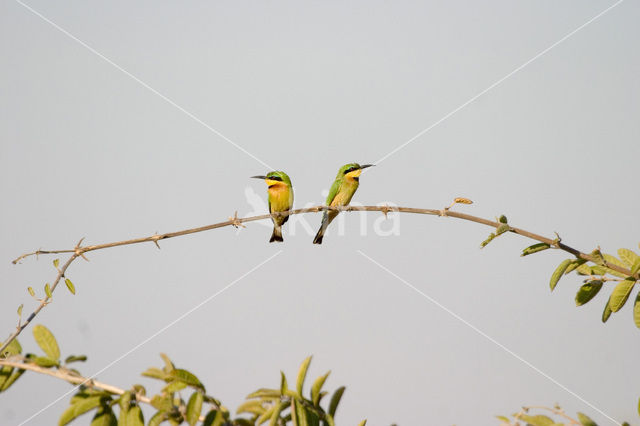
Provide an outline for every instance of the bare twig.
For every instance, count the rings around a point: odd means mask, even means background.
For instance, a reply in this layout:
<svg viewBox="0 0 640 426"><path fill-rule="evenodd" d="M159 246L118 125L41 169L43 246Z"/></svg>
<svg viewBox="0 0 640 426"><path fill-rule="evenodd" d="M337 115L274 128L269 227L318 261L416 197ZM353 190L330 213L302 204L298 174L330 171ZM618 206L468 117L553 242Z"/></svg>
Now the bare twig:
<svg viewBox="0 0 640 426"><path fill-rule="evenodd" d="M45 306L49 304L52 298L46 295L40 302L38 306L23 323L19 323L15 330L3 344L0 348L0 355L3 354L8 345L26 328L35 317ZM58 273L51 287L51 292L53 292L59 283L61 279L65 276L65 272L74 260L81 255L76 252L58 269Z"/></svg>
<svg viewBox="0 0 640 426"><path fill-rule="evenodd" d="M241 218L237 218L237 212L226 221L200 227L139 238L108 243L86 246L81 246L82 240L78 243L74 249L58 250L39 250L21 255L12 262L15 264L28 257L35 255L69 253L74 253L61 268L51 289L53 291L69 266L76 258L81 257L86 260L85 253L92 251L121 246L150 242L159 247L158 241L230 226L238 227L245 223L272 218L270 214ZM467 204L470 200L458 198L449 206L443 209L427 209L407 207L371 206L347 206L339 207L317 206L274 213L273 216L288 216L307 213L315 213L330 210L343 212L358 211L379 211L386 215L390 212L395 212L430 215L456 218L482 224L496 228L501 227L502 223L466 214L451 211L450 208L457 203ZM561 242L559 238L554 239L548 238L519 228L508 226L510 232L538 241L546 243L555 248L569 253L578 258L593 262L598 261L594 256L584 253ZM0 355L4 351L11 341L15 339L28 325L44 306L51 301L47 296L21 326L18 327L0 347ZM631 276L631 270L614 264L607 264L606 267L626 275ZM640 273L634 277L640 279Z"/></svg>

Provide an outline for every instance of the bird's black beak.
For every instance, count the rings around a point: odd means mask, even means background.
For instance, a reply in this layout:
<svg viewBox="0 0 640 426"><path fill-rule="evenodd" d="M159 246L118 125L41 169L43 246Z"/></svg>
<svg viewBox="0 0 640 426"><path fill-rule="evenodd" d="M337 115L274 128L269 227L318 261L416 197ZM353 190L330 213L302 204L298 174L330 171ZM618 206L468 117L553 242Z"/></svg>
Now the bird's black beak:
<svg viewBox="0 0 640 426"><path fill-rule="evenodd" d="M265 180L263 179L267 179L267 176L257 175L259 176L251 176L251 178L261 179Z"/></svg>
<svg viewBox="0 0 640 426"><path fill-rule="evenodd" d="M376 166L373 164L364 164L366 165L362 165L361 168L362 169L364 169L369 167Z"/></svg>

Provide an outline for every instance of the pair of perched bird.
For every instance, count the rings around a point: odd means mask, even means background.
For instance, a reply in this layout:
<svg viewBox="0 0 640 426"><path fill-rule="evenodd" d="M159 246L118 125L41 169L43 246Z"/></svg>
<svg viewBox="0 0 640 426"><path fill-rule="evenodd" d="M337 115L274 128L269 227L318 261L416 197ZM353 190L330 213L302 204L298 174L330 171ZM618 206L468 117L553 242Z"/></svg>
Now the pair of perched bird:
<svg viewBox="0 0 640 426"><path fill-rule="evenodd" d="M348 205L359 186L359 177L363 169L374 165L368 164L362 166L356 163L350 163L341 167L331 187L325 205L335 207ZM289 211L293 206L293 190L291 181L288 175L282 171L273 171L264 176L253 176L251 178L264 179L268 186L268 201L270 214ZM322 244L323 237L327 227L340 212L331 210L324 212L320 228L313 241L314 244ZM289 216L272 215L274 227L270 242L283 242L282 225L287 222Z"/></svg>

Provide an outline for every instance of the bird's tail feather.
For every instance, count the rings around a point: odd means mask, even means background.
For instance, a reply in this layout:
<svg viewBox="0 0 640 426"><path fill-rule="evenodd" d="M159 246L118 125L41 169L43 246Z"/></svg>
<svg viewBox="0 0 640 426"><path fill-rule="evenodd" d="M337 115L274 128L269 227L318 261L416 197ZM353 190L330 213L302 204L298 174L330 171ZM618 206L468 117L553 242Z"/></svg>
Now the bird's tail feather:
<svg viewBox="0 0 640 426"><path fill-rule="evenodd" d="M324 228L321 227L317 234L316 235L313 241L313 244L322 244L324 233Z"/></svg>
<svg viewBox="0 0 640 426"><path fill-rule="evenodd" d="M322 244L324 234L330 222L329 219L328 215L325 211L321 225L321 226L316 235L313 241L313 244Z"/></svg>
<svg viewBox="0 0 640 426"><path fill-rule="evenodd" d="M282 229L280 226L274 226L273 232L272 234L269 242L283 242Z"/></svg>

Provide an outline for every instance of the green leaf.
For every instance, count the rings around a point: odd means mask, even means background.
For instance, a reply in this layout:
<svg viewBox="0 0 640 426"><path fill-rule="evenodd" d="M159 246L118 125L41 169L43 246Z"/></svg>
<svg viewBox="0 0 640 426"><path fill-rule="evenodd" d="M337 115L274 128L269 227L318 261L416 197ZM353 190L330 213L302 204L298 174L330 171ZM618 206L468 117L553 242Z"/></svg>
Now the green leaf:
<svg viewBox="0 0 640 426"><path fill-rule="evenodd" d="M189 425L194 426L198 422L202 408L203 402L203 393L196 391L191 396L188 401L186 415L186 420Z"/></svg>
<svg viewBox="0 0 640 426"><path fill-rule="evenodd" d="M19 369L15 369L11 368L10 370L10 374L8 374L6 379L2 379L3 376L0 373L0 383L2 384L0 388L0 392L7 390L11 385L17 381L26 370Z"/></svg>
<svg viewBox="0 0 640 426"><path fill-rule="evenodd" d="M49 283L46 283L45 286L44 291L45 289L45 293L48 298L52 298L52 292Z"/></svg>
<svg viewBox="0 0 640 426"><path fill-rule="evenodd" d="M0 356L5 357L7 357L15 355L22 353L22 349L20 344L17 339L13 339L9 344L2 355Z"/></svg>
<svg viewBox="0 0 640 426"><path fill-rule="evenodd" d="M635 298L633 313L635 325L639 328L640 328L640 291L636 296L636 300Z"/></svg>
<svg viewBox="0 0 640 426"><path fill-rule="evenodd" d="M327 413L325 416L323 423L323 426L335 426L335 422L332 416Z"/></svg>
<svg viewBox="0 0 640 426"><path fill-rule="evenodd" d="M330 401L329 407L327 412L333 417L335 417L335 414L340 401L343 394L346 388L343 386L337 389L334 393Z"/></svg>
<svg viewBox="0 0 640 426"><path fill-rule="evenodd" d="M495 231L496 236L498 236L510 230L510 226L508 224L504 223L502 224L496 228L496 233Z"/></svg>
<svg viewBox="0 0 640 426"><path fill-rule="evenodd" d="M608 320L612 313L612 311L610 307L611 298L610 296L605 306L602 316L602 321L604 324Z"/></svg>
<svg viewBox="0 0 640 426"><path fill-rule="evenodd" d="M558 282L562 276L569 265L572 261L571 259L567 259L560 263L560 264L553 273L550 280L550 288L552 292L555 288Z"/></svg>
<svg viewBox="0 0 640 426"><path fill-rule="evenodd" d="M640 259L639 259L632 265L631 270L631 275L636 275L640 270Z"/></svg>
<svg viewBox="0 0 640 426"><path fill-rule="evenodd" d="M171 393L179 392L180 391L188 386L185 382L182 382L178 380L174 380L176 381L170 382L166 387L162 388L162 392Z"/></svg>
<svg viewBox="0 0 640 426"><path fill-rule="evenodd" d="M359 424L359 426L365 426L367 422L367 420L366 419L362 420Z"/></svg>
<svg viewBox="0 0 640 426"><path fill-rule="evenodd" d="M144 426L144 418L141 409L138 405L133 405L127 412L124 416L125 420L122 426ZM121 419L123 417L121 414Z"/></svg>
<svg viewBox="0 0 640 426"><path fill-rule="evenodd" d="M74 295L75 295L75 288L73 284L70 279L66 278L65 279L65 283L70 292Z"/></svg>
<svg viewBox="0 0 640 426"><path fill-rule="evenodd" d="M286 408L287 404L288 403L282 402L281 402L276 405L274 410L271 415L269 425L272 426L278 426L278 420L280 417L281 412Z"/></svg>
<svg viewBox="0 0 640 426"><path fill-rule="evenodd" d="M2 388L7 379L10 377L14 369L13 367L3 366L1 367L0 368L0 393L2 390Z"/></svg>
<svg viewBox="0 0 640 426"><path fill-rule="evenodd" d="M298 395L302 396L303 385L305 380L308 368L312 358L311 356L308 356L302 363L299 370L296 383L296 390L298 394Z"/></svg>
<svg viewBox="0 0 640 426"><path fill-rule="evenodd" d="M184 389L188 386L187 384L181 381L173 381L163 388L162 391L168 393L174 393Z"/></svg>
<svg viewBox="0 0 640 426"><path fill-rule="evenodd" d="M69 355L65 360L65 364L67 364L75 362L83 362L87 360L87 356L85 355Z"/></svg>
<svg viewBox="0 0 640 426"><path fill-rule="evenodd" d="M498 219L499 222L503 224L507 224L508 223L507 218L505 215L501 215Z"/></svg>
<svg viewBox="0 0 640 426"><path fill-rule="evenodd" d="M546 243L537 243L525 248L522 253L521 255L522 257L536 253L550 248L550 245Z"/></svg>
<svg viewBox="0 0 640 426"><path fill-rule="evenodd" d="M239 406L236 411L238 414L243 413L249 413L259 415L263 414L266 409L262 406L262 402L259 400L250 400L246 401Z"/></svg>
<svg viewBox="0 0 640 426"><path fill-rule="evenodd" d="M602 287L603 282L599 280L593 280L581 286L577 293L575 298L576 306L580 306L587 303L596 296Z"/></svg>
<svg viewBox="0 0 640 426"><path fill-rule="evenodd" d="M35 297L35 292L31 286L29 286L28 289L29 294L33 297Z"/></svg>
<svg viewBox="0 0 640 426"><path fill-rule="evenodd" d="M306 413L307 422L309 426L320 426L320 420L318 412L317 412L311 407L307 406L303 406L306 412L305 415Z"/></svg>
<svg viewBox="0 0 640 426"><path fill-rule="evenodd" d="M597 424L590 418L586 415L582 413L579 412L577 413L578 419L582 425L583 426L597 426Z"/></svg>
<svg viewBox="0 0 640 426"><path fill-rule="evenodd" d="M638 412L640 416L640 400L639 398L638 405Z"/></svg>
<svg viewBox="0 0 640 426"><path fill-rule="evenodd" d="M211 409L207 414L204 421L202 426L222 426L225 420L223 413L220 411L215 409Z"/></svg>
<svg viewBox="0 0 640 426"><path fill-rule="evenodd" d="M126 417L123 415L130 410L131 406L131 402L133 396L131 391L125 391L120 397L118 401L120 407L121 413L120 420L121 420Z"/></svg>
<svg viewBox="0 0 640 426"><path fill-rule="evenodd" d="M510 424L510 419L504 416L502 416L498 415L500 416L495 416L495 417L503 422Z"/></svg>
<svg viewBox="0 0 640 426"><path fill-rule="evenodd" d="M259 398L276 399L280 399L281 394L280 390L274 389L261 388L248 395L246 398L248 399Z"/></svg>
<svg viewBox="0 0 640 426"><path fill-rule="evenodd" d="M599 265L595 265L590 267L590 275L605 275L608 271L609 269Z"/></svg>
<svg viewBox="0 0 640 426"><path fill-rule="evenodd" d="M41 357L39 356L35 358L34 357L33 361L36 364L41 367L48 368L53 367L58 365L58 361L47 357Z"/></svg>
<svg viewBox="0 0 640 426"><path fill-rule="evenodd" d="M151 400L151 405L158 410L167 412L172 410L173 406L172 401L169 396L154 395Z"/></svg>
<svg viewBox="0 0 640 426"><path fill-rule="evenodd" d="M116 426L118 422L115 415L112 410L108 405L102 405L97 411L92 420L91 426ZM143 423L126 423L127 426L132 425L143 425Z"/></svg>
<svg viewBox="0 0 640 426"><path fill-rule="evenodd" d="M138 394L142 396L145 396L146 394L146 390L143 385L138 384L134 384L132 387L132 392Z"/></svg>
<svg viewBox="0 0 640 426"><path fill-rule="evenodd" d="M33 334L36 342L49 358L57 361L60 357L60 352L59 347L55 338L51 332L44 326L40 324L33 326Z"/></svg>
<svg viewBox="0 0 640 426"><path fill-rule="evenodd" d="M611 295L609 303L610 307L613 312L617 312L623 307L627 300L635 284L635 280L623 280L615 287Z"/></svg>
<svg viewBox="0 0 640 426"><path fill-rule="evenodd" d="M105 396L101 395L96 395L98 396L93 396L76 400L77 402L73 403L64 411L59 420L59 426L63 426L67 424L79 416L101 405L101 400Z"/></svg>
<svg viewBox="0 0 640 426"><path fill-rule="evenodd" d="M631 250L625 248L622 248L618 249L618 254L627 267L632 267L636 262L640 260L640 256L639 256L634 252Z"/></svg>
<svg viewBox="0 0 640 426"><path fill-rule="evenodd" d="M591 254L593 263L598 264L596 265L604 266L605 260L600 250L596 249L591 252Z"/></svg>
<svg viewBox="0 0 640 426"><path fill-rule="evenodd" d="M480 247L483 248L487 246L494 238L495 240L496 235L495 233L491 233L488 238L481 243Z"/></svg>
<svg viewBox="0 0 640 426"><path fill-rule="evenodd" d="M614 265L618 266L622 268L626 268L626 265L620 260L613 256L609 254L604 254L605 261L606 261L608 265ZM607 272L615 276L622 278L626 278L628 276L625 274L623 274L619 272L609 268L606 268L606 272Z"/></svg>
<svg viewBox="0 0 640 426"><path fill-rule="evenodd" d="M555 422L547 416L541 415L530 416L523 414L518 416L519 419L525 421L532 426L554 426Z"/></svg>
<svg viewBox="0 0 640 426"><path fill-rule="evenodd" d="M292 402L292 412L294 412L294 406L293 402L295 401L295 408L296 422L293 423L297 426L309 426L307 415L307 411L302 403L294 399Z"/></svg>
<svg viewBox="0 0 640 426"><path fill-rule="evenodd" d="M591 267L589 265L585 264L582 264L575 268L578 274L583 275L592 275Z"/></svg>
<svg viewBox="0 0 640 426"><path fill-rule="evenodd" d="M273 405L267 406L265 411L254 421L254 425L251 426L260 425L264 423L271 418L272 415L278 404Z"/></svg>
<svg viewBox="0 0 640 426"><path fill-rule="evenodd" d="M22 316L22 312L24 304L20 304L17 310L17 313L20 318Z"/></svg>
<svg viewBox="0 0 640 426"><path fill-rule="evenodd" d="M175 369L169 374L176 380L181 381L189 385L202 390L204 393L205 389L204 386L195 375L188 371L184 369Z"/></svg>
<svg viewBox="0 0 640 426"><path fill-rule="evenodd" d="M175 366L167 355L163 353L160 353L161 358L162 358L165 363L164 371L167 373L171 373L174 370Z"/></svg>
<svg viewBox="0 0 640 426"><path fill-rule="evenodd" d="M57 270L59 266L59 259L54 259L53 261L53 265Z"/></svg>
<svg viewBox="0 0 640 426"><path fill-rule="evenodd" d="M311 399L314 406L319 406L320 395L321 389L329 375L330 375L331 371L328 371L325 375L318 377L314 382L311 389Z"/></svg>
<svg viewBox="0 0 640 426"><path fill-rule="evenodd" d="M152 367L150 368L149 368L140 375L144 376L149 377L161 380L168 381L171 379L171 376L160 369L158 368Z"/></svg>
<svg viewBox="0 0 640 426"><path fill-rule="evenodd" d="M288 390L288 386L287 381L285 374L281 371L281 385L280 387L281 395L285 395L286 394Z"/></svg>
<svg viewBox="0 0 640 426"><path fill-rule="evenodd" d="M158 426L164 421L168 419L167 413L162 411L159 411L155 413L155 414L149 421L148 426Z"/></svg>
<svg viewBox="0 0 640 426"><path fill-rule="evenodd" d="M564 273L566 275L573 271L578 269L587 262L585 259L573 259L572 262L567 268ZM587 276L589 273L589 269L587 269L587 273ZM586 267L587 268L589 267L585 265ZM580 273L580 271L577 272Z"/></svg>

